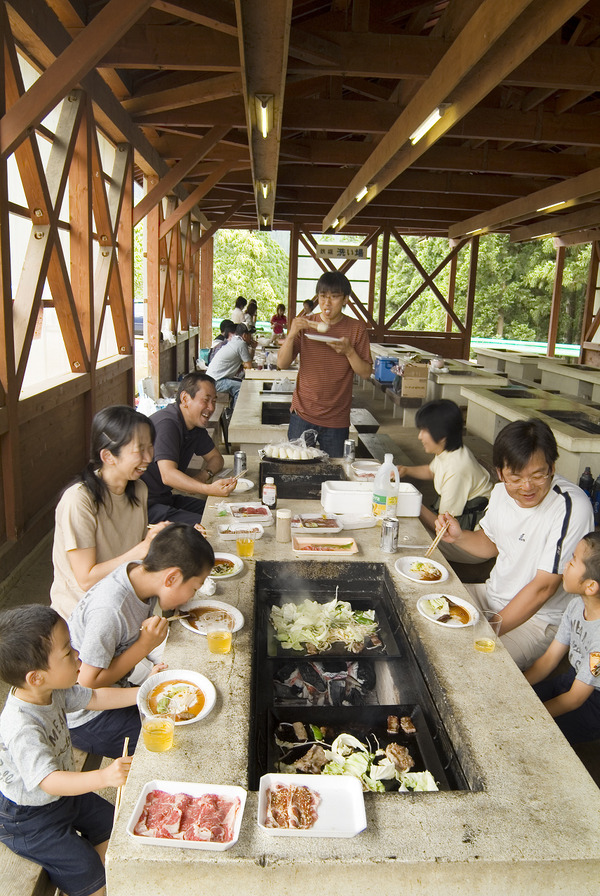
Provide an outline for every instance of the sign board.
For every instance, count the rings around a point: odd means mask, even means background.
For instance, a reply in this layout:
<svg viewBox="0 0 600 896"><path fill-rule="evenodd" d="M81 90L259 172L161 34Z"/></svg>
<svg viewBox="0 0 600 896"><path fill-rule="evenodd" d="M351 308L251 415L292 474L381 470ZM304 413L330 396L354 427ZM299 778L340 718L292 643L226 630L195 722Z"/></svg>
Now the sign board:
<svg viewBox="0 0 600 896"><path fill-rule="evenodd" d="M316 255L321 258L342 259L368 259L368 247L358 246L326 244L318 244L316 248Z"/></svg>

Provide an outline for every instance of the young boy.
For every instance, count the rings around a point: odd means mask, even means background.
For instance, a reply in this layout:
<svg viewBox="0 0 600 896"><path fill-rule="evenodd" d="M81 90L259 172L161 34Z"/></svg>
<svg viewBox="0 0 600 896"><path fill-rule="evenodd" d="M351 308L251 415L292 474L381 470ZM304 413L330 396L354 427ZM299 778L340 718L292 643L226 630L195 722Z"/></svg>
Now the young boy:
<svg viewBox="0 0 600 896"><path fill-rule="evenodd" d="M525 676L556 721L558 726L571 744L597 739L600 735L600 532L590 532L577 544L572 558L563 573L564 590L581 596L572 600L565 611L555 638L542 656L525 672ZM556 667L568 650L572 670L549 680L544 680Z"/></svg>
<svg viewBox="0 0 600 896"><path fill-rule="evenodd" d="M44 867L56 887L70 896L101 896L104 892L104 859L112 826L113 806L92 791L106 787L118 787L125 783L131 762L131 757L120 758L104 769L88 772L75 772L66 715L67 711L87 707L98 710L124 707L135 703L138 689L104 688L94 691L76 684L80 662L70 642L67 624L52 608L39 605L26 605L0 614L0 677L12 687L0 718L0 840L16 853Z"/></svg>
<svg viewBox="0 0 600 896"><path fill-rule="evenodd" d="M164 641L168 630L167 620L152 614L157 601L162 610L172 610L186 603L202 585L214 564L214 553L208 541L192 526L182 523L172 523L154 537L144 561L124 563L93 587L77 605L68 621L72 641L81 658L80 684L88 687L129 686L128 677L135 666ZM90 713L85 711L69 714L68 721L73 744L82 750L114 758L121 755L123 737L128 735L133 752L140 732L140 718L136 707L107 713ZM153 667L148 663L148 674L165 666Z"/></svg>

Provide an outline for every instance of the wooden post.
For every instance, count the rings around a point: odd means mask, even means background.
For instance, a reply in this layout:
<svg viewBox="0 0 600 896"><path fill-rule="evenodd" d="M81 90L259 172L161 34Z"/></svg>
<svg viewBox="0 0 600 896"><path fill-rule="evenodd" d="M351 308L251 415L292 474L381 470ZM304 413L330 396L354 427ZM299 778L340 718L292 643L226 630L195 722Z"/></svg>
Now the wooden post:
<svg viewBox="0 0 600 896"><path fill-rule="evenodd" d="M555 274L548 334L547 357L554 357L558 328L562 294L562 286L566 246L559 246L557 250L555 266Z"/></svg>
<svg viewBox="0 0 600 896"><path fill-rule="evenodd" d="M471 240L471 247L467 296L465 314L465 335L462 357L465 361L469 358L473 319L476 286L479 242L479 236L474 236Z"/></svg>
<svg viewBox="0 0 600 896"><path fill-rule="evenodd" d="M122 204L118 224L118 256L117 260L126 309L126 314L132 349L132 365L127 374L127 394L129 403L133 406L135 386L135 350L134 325L134 239L132 219L133 197L133 169L132 160L133 156L131 153L125 176ZM129 152L127 145L118 145L115 152Z"/></svg>
<svg viewBox="0 0 600 896"><path fill-rule="evenodd" d="M379 234L377 234L371 243L371 255L369 275L369 281L367 307L369 316L374 320L375 294L375 290L377 271L377 258Z"/></svg>
<svg viewBox="0 0 600 896"><path fill-rule="evenodd" d="M297 223L293 223L290 235L289 261L288 276L288 298L287 317L290 324L296 315L297 311L298 272L299 239L300 227Z"/></svg>
<svg viewBox="0 0 600 896"><path fill-rule="evenodd" d="M454 309L456 279L458 255L456 254L452 256L450 261L449 274L448 292L447 301L450 308ZM452 327L452 317L447 312L445 325L446 331L450 332Z"/></svg>
<svg viewBox="0 0 600 896"><path fill-rule="evenodd" d="M389 253L390 231L386 226L383 233L380 286L378 321L376 335L378 339L384 335L386 318L387 288L387 282L389 267Z"/></svg>
<svg viewBox="0 0 600 896"><path fill-rule="evenodd" d="M595 312L596 298L598 291L598 277L600 253L600 244L597 240L591 243L591 250L586 291L586 295L583 313L580 341L580 348L579 363L584 363L585 355L585 343L591 340L591 335L590 331Z"/></svg>
<svg viewBox="0 0 600 896"><path fill-rule="evenodd" d="M214 263L214 240L212 237L202 244L199 255L200 255L200 345L205 348L210 346L212 342L213 291Z"/></svg>
<svg viewBox="0 0 600 896"><path fill-rule="evenodd" d="M160 381L160 339L161 317L160 288L159 215L161 204L156 204L146 217L146 270L147 304L148 358L148 370L149 376L152 380L156 397L158 397ZM145 180L146 190L152 189L159 180L155 176Z"/></svg>

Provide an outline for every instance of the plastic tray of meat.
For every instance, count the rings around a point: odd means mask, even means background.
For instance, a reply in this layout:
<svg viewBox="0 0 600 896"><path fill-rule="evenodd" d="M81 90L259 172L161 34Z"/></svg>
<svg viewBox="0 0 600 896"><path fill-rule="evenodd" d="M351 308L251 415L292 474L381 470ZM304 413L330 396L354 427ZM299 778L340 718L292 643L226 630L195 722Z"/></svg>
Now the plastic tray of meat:
<svg viewBox="0 0 600 896"><path fill-rule="evenodd" d="M218 851L229 850L238 840L246 798L246 791L238 786L158 780L152 780L143 787L127 826L127 831L137 842L160 846Z"/></svg>
<svg viewBox="0 0 600 896"><path fill-rule="evenodd" d="M266 834L278 836L350 838L358 834L367 827L362 787L358 779L347 776L301 776L281 774L266 774L260 780L257 822ZM305 798L308 792L309 801Z"/></svg>

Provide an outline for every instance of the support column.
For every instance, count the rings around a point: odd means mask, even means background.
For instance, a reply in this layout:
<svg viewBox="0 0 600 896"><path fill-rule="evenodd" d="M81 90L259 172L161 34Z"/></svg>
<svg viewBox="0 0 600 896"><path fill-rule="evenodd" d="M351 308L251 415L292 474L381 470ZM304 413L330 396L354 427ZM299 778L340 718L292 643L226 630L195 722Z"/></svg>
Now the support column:
<svg viewBox="0 0 600 896"><path fill-rule="evenodd" d="M548 334L547 357L554 357L556 344L562 295L562 290L563 276L566 247L560 245L557 250L555 266L555 274L550 317Z"/></svg>
<svg viewBox="0 0 600 896"><path fill-rule="evenodd" d="M478 257L479 243L479 236L474 236L471 240L471 247L469 271L469 277L466 302L465 317L465 333L464 348L462 356L464 360L468 360L470 353L470 344L472 333L473 318L476 286Z"/></svg>
<svg viewBox="0 0 600 896"><path fill-rule="evenodd" d="M212 342L213 291L214 263L214 238L212 237L202 244L199 254L200 258L200 339L201 347L209 347Z"/></svg>
<svg viewBox="0 0 600 896"><path fill-rule="evenodd" d="M148 354L148 373L152 381L156 398L159 394L160 378L160 337L161 315L160 288L160 262L159 233L160 219L159 215L160 203L157 203L146 216L146 263ZM146 194L158 183L158 177L145 178Z"/></svg>
<svg viewBox="0 0 600 896"><path fill-rule="evenodd" d="M287 318L290 325L297 312L298 272L299 240L300 228L298 224L293 223L290 237L289 263L288 278L289 283L288 292Z"/></svg>
<svg viewBox="0 0 600 896"><path fill-rule="evenodd" d="M389 266L389 255L390 233L388 228L386 227L383 233L382 250L380 287L379 304L378 323L376 335L377 339L383 337L385 331L386 317L387 291L387 282Z"/></svg>

